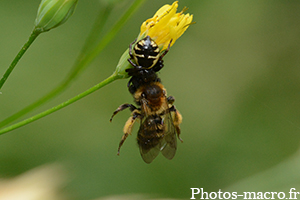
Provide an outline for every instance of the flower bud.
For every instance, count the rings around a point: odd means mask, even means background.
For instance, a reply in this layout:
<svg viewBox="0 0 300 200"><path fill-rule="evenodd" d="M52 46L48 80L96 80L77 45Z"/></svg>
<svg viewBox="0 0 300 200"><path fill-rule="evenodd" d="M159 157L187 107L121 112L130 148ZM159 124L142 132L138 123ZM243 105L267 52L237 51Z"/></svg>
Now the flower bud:
<svg viewBox="0 0 300 200"><path fill-rule="evenodd" d="M49 30L58 26L64 23L73 13L77 4L78 0L42 0L39 6L37 16L35 22L35 30L41 32L49 31Z"/></svg>

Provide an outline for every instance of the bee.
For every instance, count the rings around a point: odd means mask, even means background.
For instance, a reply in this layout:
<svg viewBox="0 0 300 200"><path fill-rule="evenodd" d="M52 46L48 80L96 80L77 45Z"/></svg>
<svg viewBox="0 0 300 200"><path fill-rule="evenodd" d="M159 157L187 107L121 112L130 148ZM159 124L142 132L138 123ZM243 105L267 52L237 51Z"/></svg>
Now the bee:
<svg viewBox="0 0 300 200"><path fill-rule="evenodd" d="M155 81L140 85L137 89L133 96L135 103L139 106L138 108L131 104L123 104L116 109L110 120L111 121L116 114L125 109L129 108L132 113L125 125L123 130L124 134L119 144L118 155L119 155L121 147L128 136L132 131L133 125L138 121L140 121L140 125L137 137L137 141L142 159L147 163L151 163L157 156L161 152L166 158L171 160L174 156L177 148L177 142L176 135L182 143L180 136L180 128L179 126L182 121L182 117L173 104L175 100L173 96L167 97L166 89L164 87L159 81Z"/></svg>
<svg viewBox="0 0 300 200"><path fill-rule="evenodd" d="M147 36L139 41L132 47L135 41L129 45L129 53L130 57L128 61L134 67L126 70L129 76L131 77L127 85L130 93L132 94L137 107L132 104L123 104L116 109L110 120L111 121L116 114L128 108L131 112L131 115L125 124L123 131L124 133L118 147L118 155L119 155L121 147L128 136L132 131L133 126L137 121L141 122L137 136L137 140L142 159L147 163L151 163L157 156L161 152L168 159L172 159L176 153L177 145L176 135L182 143L180 136L180 125L182 121L182 116L173 104L176 99L172 96L167 97L167 93L156 73L163 68L163 58L169 50L172 39L167 49L162 53L161 53L157 44L148 36Z"/></svg>

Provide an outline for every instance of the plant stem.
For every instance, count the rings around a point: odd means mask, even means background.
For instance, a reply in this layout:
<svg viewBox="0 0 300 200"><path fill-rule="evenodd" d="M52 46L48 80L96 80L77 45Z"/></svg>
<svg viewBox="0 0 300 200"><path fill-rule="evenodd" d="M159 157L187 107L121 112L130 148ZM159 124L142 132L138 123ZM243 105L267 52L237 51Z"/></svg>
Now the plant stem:
<svg viewBox="0 0 300 200"><path fill-rule="evenodd" d="M0 131L0 135L1 135L8 132L18 128L35 121L50 114L63 108L75 102L92 93L103 87L112 82L118 79L122 78L115 73L103 81L89 89L82 93L60 104L45 111L34 116L17 123L1 130Z"/></svg>
<svg viewBox="0 0 300 200"><path fill-rule="evenodd" d="M74 65L71 72L63 82L49 93L44 96L35 102L14 114L0 122L0 128L1 128L18 119L51 99L58 95L67 88L74 79L78 76L81 71L87 67L87 65L91 63L95 57L99 55L106 46L115 36L121 28L126 22L129 18L139 7L145 0L136 0L120 19L114 26L92 50L88 52L84 51L89 48L85 45L82 51ZM108 8L108 11L105 12L104 17L109 15L111 8ZM89 36L86 43L90 43L91 39L90 38L94 36ZM97 20L101 20L101 17L98 17L95 25L99 24Z"/></svg>
<svg viewBox="0 0 300 200"><path fill-rule="evenodd" d="M81 57L86 54L93 48L94 48L97 43L103 34L103 29L107 22L107 20L109 17L114 7L114 3L108 3L108 4L100 8L99 13L90 32L88 37L86 38L85 43L82 48L80 54L77 59L77 60L81 60Z"/></svg>
<svg viewBox="0 0 300 200"><path fill-rule="evenodd" d="M23 46L12 62L8 69L7 69L5 73L0 81L0 90L6 81L13 70L18 62L30 46L35 40L41 32L34 30L33 30L28 40Z"/></svg>
<svg viewBox="0 0 300 200"><path fill-rule="evenodd" d="M105 9L104 7L104 12L99 12L99 15L98 15L94 24L92 30L88 36L82 49L78 57L77 58L73 67L69 74L57 87L53 89L47 94L33 103L14 114L0 122L0 128L4 127L5 126L23 116L38 107L42 105L46 102L53 98L65 90L76 77L78 75L78 71L84 66L81 65L82 59L83 61L85 56L86 58L87 50L90 45L92 40L96 40L97 39L95 33L93 33L94 31L101 32L102 28L103 27L105 23L105 19L110 15L111 11L111 5L108 5Z"/></svg>

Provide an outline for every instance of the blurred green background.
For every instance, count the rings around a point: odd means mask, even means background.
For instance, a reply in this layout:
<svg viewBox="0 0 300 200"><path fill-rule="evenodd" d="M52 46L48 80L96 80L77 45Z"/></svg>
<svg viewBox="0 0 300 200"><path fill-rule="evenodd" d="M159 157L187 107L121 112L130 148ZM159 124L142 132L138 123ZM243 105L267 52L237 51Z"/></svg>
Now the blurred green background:
<svg viewBox="0 0 300 200"><path fill-rule="evenodd" d="M179 11L185 6L189 7L188 12L193 14L195 22L176 43L165 58L165 66L159 74L169 94L176 98L175 105L183 116L183 122L181 126L184 143L179 143L176 157L170 161L160 155L149 165L144 163L140 157L136 142L136 129L123 145L120 156L116 155L124 124L131 112L125 111L117 115L112 123L108 123L112 113L122 103L132 103L132 98L127 90L127 80L118 80L83 99L59 111L26 126L0 136L0 177L7 178L16 176L38 166L53 163L63 164L68 174L69 180L63 192L70 194L71 199L85 200L113 195L136 194L146 194L151 197L191 199L191 188L204 188L206 192L229 191L279 191L288 192L290 187L300 188L300 156L298 151L300 136L300 67L300 1L268 1L264 0L244 1L235 0L229 1L211 1L179 0ZM0 120L4 119L38 99L60 83L68 73L84 42L102 5L102 0L79 1L74 14L65 24L49 32L40 35L21 60L1 91ZM28 115L29 117L64 101L84 91L112 74L121 55L138 34L141 23L150 17L164 4L172 4L173 1L148 1L142 5L104 51L63 94ZM0 5L0 74L3 74L21 47L27 40L33 27L39 0L1 0ZM125 0L117 4L106 28L113 24L132 1Z"/></svg>

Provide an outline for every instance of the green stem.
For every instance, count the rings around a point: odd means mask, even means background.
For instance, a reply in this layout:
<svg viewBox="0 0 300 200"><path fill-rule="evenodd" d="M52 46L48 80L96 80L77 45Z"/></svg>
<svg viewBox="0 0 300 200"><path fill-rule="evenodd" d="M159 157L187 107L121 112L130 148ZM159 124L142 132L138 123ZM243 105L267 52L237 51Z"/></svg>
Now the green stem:
<svg viewBox="0 0 300 200"><path fill-rule="evenodd" d="M136 0L131 6L120 19L113 27L103 38L93 50L91 50L87 56L82 58L81 63L84 66L86 66L91 63L96 56L98 56L111 40L113 39L130 17L139 7L145 0ZM81 67L80 70L74 72L77 73L82 69Z"/></svg>
<svg viewBox="0 0 300 200"><path fill-rule="evenodd" d="M54 112L59 110L75 102L92 93L103 87L116 80L122 78L115 73L103 81L89 89L82 93L60 104L45 111L34 116L24 120L20 122L8 127L1 130L0 131L0 135L1 135L8 132L33 122Z"/></svg>
<svg viewBox="0 0 300 200"><path fill-rule="evenodd" d="M53 89L47 94L38 100L26 107L14 114L0 122L0 128L4 127L5 126L23 116L38 107L42 105L62 92L69 86L73 79L75 79L81 66L81 62L86 55L87 54L87 50L92 40L97 40L96 35L92 32L96 31L99 33L102 29L105 23L105 19L110 15L111 10L110 6L106 6L108 7L104 8L104 12L99 12L99 14L93 26L92 30L88 36L82 49L71 71L67 77L55 88Z"/></svg>
<svg viewBox="0 0 300 200"><path fill-rule="evenodd" d="M87 53L84 51L80 54L73 68L73 69L67 77L59 86L54 89L49 93L32 104L28 106L16 113L7 118L0 123L0 128L1 128L16 120L38 107L56 96L66 89L70 84L79 74L79 72L83 70L87 65L91 63L96 56L100 53L113 38L130 17L139 7L145 0L136 0L120 19L114 26L103 38L96 46L96 47ZM87 39L87 43L89 43L91 39ZM84 50L88 49L85 45ZM110 12L104 12L108 15ZM98 20L102 20L99 17ZM95 24L98 24L97 20Z"/></svg>
<svg viewBox="0 0 300 200"><path fill-rule="evenodd" d="M114 3L110 3L107 5L103 6L99 12L98 16L96 19L92 29L91 30L84 44L82 50L81 48L80 56L78 56L77 60L81 60L82 57L96 45L99 40L100 36L102 35L103 29L107 22L107 20L109 17L114 7Z"/></svg>
<svg viewBox="0 0 300 200"><path fill-rule="evenodd" d="M5 73L0 81L0 89L1 89L5 82L8 78L11 73L15 67L16 65L27 50L30 46L35 40L41 32L34 30L33 30L28 40L23 46L15 58L12 62L8 69L7 69Z"/></svg>
<svg viewBox="0 0 300 200"><path fill-rule="evenodd" d="M55 88L52 90L47 94L38 100L14 114L0 122L0 128L4 127L6 125L28 113L53 98L66 89L74 78L75 78L79 71L81 66L81 62L86 55L87 54L87 50L92 40L96 40L97 39L95 33L92 33L95 31L99 33L102 29L105 23L105 19L110 15L111 10L110 6L106 6L108 7L104 8L104 12L99 12L99 14L93 26L92 30L87 38L79 56L78 56L74 65L71 71L64 81Z"/></svg>
<svg viewBox="0 0 300 200"><path fill-rule="evenodd" d="M107 19L111 13L113 7L114 6L110 4L103 8L105 9L100 11L98 16L89 35L86 40L85 43L82 48L80 54L77 58L73 67L69 74L63 83L67 86L72 80L76 78L80 71L84 70L87 65L84 65L84 62L87 57L89 57L90 52L92 52L96 47L102 43L104 39L100 40L97 44L96 42L98 41L104 26L106 23ZM110 30L109 32L106 34L110 34ZM94 59L93 57L92 60Z"/></svg>

